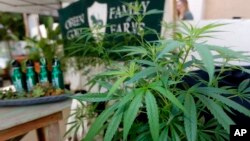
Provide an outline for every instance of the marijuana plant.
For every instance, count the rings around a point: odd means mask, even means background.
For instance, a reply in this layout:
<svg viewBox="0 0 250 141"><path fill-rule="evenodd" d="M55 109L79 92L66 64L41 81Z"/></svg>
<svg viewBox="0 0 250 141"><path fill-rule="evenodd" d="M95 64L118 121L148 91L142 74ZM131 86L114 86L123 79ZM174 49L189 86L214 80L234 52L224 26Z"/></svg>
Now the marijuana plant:
<svg viewBox="0 0 250 141"><path fill-rule="evenodd" d="M126 56L131 56L131 59L126 59L123 65L116 64L111 67L109 71L99 74L92 82L106 88L107 91L103 93L91 93L75 97L76 99L91 102L113 102L96 118L84 140L92 140L101 130L105 130L104 141L120 139L127 140L152 140L157 141L166 139L175 141L182 140L194 141L199 140L211 141L216 140L228 140L229 126L235 123L230 117L228 113L233 109L242 113L250 117L250 110L232 100L232 97L236 97L243 91L238 91L237 88L217 85L223 77L223 72L229 68L240 68L231 64L230 61L237 60L246 61L250 60L247 56L223 47L216 46L198 42L199 38L208 37L206 33L211 33L215 27L222 26L217 24L210 24L200 28L194 27L188 24L182 23L180 27L173 39L160 40L149 42L142 39L139 46L129 46L114 50L116 52L126 53ZM190 70L200 69L206 72L208 76L207 80ZM184 80L188 77L195 79L196 83L193 86ZM193 56L188 61L188 57L192 52L196 52L200 55L197 57ZM249 83L244 81L240 86L246 89ZM216 62L214 58L226 60L222 62ZM221 69L215 69L215 65L221 65ZM241 94L244 99L249 100L248 96ZM207 119L206 114L212 116ZM215 56L212 52L216 52Z"/></svg>
<svg viewBox="0 0 250 141"><path fill-rule="evenodd" d="M174 141L213 141L215 140L220 141L229 140L229 126L236 123L229 115L235 110L249 117L250 117L250 110L234 101L233 98L239 96L243 99L249 101L249 81L244 81L237 87L219 85L221 80L225 77L224 72L233 69L241 69L241 67L233 65L231 61L239 60L248 62L250 58L246 55L226 48L208 44L200 39L211 38L211 33L218 32L214 29L222 24L210 24L203 27L195 27L187 23L181 23L177 27L175 34L170 39L163 39L156 33L159 38L153 41L148 41L144 39L146 31L140 32L134 36L137 42L133 45L121 44L117 44L112 48L107 51L103 48L103 52L108 52L107 57L113 52L122 58L123 64L112 61L108 71L99 74L89 83L94 85L97 84L101 87L106 89L106 92L92 93L72 97L81 101L94 102L106 102L107 106L97 117L83 140L90 141L103 130L104 134L104 141L119 140L146 141L163 141L167 140ZM200 70L207 75L207 79L202 77L193 70ZM186 80L188 79L194 80L193 84ZM112 35L117 37L119 33ZM197 52L197 56L191 55ZM221 66L217 70L216 66ZM102 46L104 44L98 43Z"/></svg>

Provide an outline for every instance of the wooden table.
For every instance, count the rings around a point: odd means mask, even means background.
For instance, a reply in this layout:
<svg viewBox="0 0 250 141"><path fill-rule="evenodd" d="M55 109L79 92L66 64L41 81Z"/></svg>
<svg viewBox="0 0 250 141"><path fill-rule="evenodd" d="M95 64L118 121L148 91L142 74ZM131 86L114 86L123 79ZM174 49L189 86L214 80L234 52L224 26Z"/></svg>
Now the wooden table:
<svg viewBox="0 0 250 141"><path fill-rule="evenodd" d="M30 131L35 130L37 131L38 139L40 141L62 141L59 128L59 121L62 120L62 111L67 108L71 107L71 100L65 100L67 101L58 102L50 104L45 104L29 106L9 107L0 107L0 141L4 141L24 134Z"/></svg>

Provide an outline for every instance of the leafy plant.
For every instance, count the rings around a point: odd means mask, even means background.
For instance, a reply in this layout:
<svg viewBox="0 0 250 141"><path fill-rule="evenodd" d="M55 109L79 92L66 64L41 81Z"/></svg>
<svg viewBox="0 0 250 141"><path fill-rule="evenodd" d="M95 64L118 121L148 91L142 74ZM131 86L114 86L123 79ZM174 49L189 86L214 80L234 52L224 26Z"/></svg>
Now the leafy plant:
<svg viewBox="0 0 250 141"><path fill-rule="evenodd" d="M12 99L21 98L25 97L25 94L23 93L18 94L16 93L11 89L7 90L1 90L0 93L0 98L1 100L8 99Z"/></svg>
<svg viewBox="0 0 250 141"><path fill-rule="evenodd" d="M33 97L40 97L45 95L45 94L44 90L40 87L36 86L32 93Z"/></svg>
<svg viewBox="0 0 250 141"><path fill-rule="evenodd" d="M81 101L94 102L106 102L108 106L98 116L86 135L83 140L90 141L103 130L104 132L104 141L116 140L155 141L163 140L178 141L212 141L216 140L221 141L228 140L229 126L235 123L228 114L233 112L232 109L250 117L250 110L234 101L232 98L240 96L249 101L249 80L243 81L238 88L230 86L220 86L219 83L225 77L223 72L233 69L241 69L231 64L231 61L239 60L247 62L250 58L246 55L226 48L208 44L199 40L211 37L211 33L217 32L216 27L223 26L220 24L210 24L203 27L195 27L187 23L180 23L173 37L168 39L159 39L151 42L144 40L144 33L139 34L138 44L134 45L120 45L109 52L114 52L124 57L123 64L112 62L108 71L97 75L89 84L97 84L106 89L106 92L94 93L89 93L79 96L72 97ZM191 70L201 70L207 75L207 79L203 77ZM189 83L187 79L195 80L194 84ZM215 65L220 65L220 69L216 69ZM191 55L197 52L197 56ZM217 59L223 60L220 63Z"/></svg>
<svg viewBox="0 0 250 141"><path fill-rule="evenodd" d="M69 115L69 118L74 119L66 124L70 127L69 128L65 134L64 136L69 136L69 138L77 138L76 136L78 131L81 130L83 135L85 127L84 126L84 121L82 120L87 120L91 121L92 118L96 117L96 115L94 111L96 111L96 106L85 104L82 102L80 102L75 109L72 109L72 114ZM73 134L73 137L72 136Z"/></svg>
<svg viewBox="0 0 250 141"><path fill-rule="evenodd" d="M10 40L14 38L21 39L23 39L24 34L25 36L25 31L24 26L22 14L15 13L11 13L1 12L0 15L0 25L1 23L0 32L0 40Z"/></svg>
<svg viewBox="0 0 250 141"><path fill-rule="evenodd" d="M53 18L49 17L44 23L46 31L46 37L41 37L40 39L36 37L30 38L26 38L27 43L28 41L28 45L27 47L29 50L30 51L29 58L35 61L38 61L42 55L43 56L47 59L49 65L50 64L51 64L53 59L57 54L58 56L58 49L62 43L62 39L60 34L60 30L59 26L58 26L54 28L53 25L54 21Z"/></svg>
<svg viewBox="0 0 250 141"><path fill-rule="evenodd" d="M71 92L66 90L63 90L59 88L53 88L53 86L51 84L47 83L43 84L39 83L37 83L34 87L32 91L30 92L17 92L11 89L7 90L0 90L0 100L17 99L31 98L34 97L34 98L48 96L55 96L63 94L71 94Z"/></svg>

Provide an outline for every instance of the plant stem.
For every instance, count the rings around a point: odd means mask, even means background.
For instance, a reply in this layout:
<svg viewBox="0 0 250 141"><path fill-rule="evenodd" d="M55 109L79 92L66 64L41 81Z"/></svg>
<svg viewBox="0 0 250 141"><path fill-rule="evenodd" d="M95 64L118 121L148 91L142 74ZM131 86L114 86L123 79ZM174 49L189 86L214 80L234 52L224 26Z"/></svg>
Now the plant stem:
<svg viewBox="0 0 250 141"><path fill-rule="evenodd" d="M188 45L188 48L182 63L181 64L180 72L183 68L185 63L190 51L192 47Z"/></svg>

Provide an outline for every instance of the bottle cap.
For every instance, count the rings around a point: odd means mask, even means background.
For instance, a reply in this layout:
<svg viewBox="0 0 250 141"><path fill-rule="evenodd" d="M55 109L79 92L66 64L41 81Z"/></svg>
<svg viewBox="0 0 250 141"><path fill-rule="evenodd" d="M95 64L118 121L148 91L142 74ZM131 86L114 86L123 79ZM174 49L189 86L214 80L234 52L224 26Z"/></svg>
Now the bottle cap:
<svg viewBox="0 0 250 141"><path fill-rule="evenodd" d="M32 60L27 60L26 63L26 67L33 67L34 65L34 64Z"/></svg>
<svg viewBox="0 0 250 141"><path fill-rule="evenodd" d="M42 65L46 65L46 59L45 58L41 58L40 61L41 66Z"/></svg>
<svg viewBox="0 0 250 141"><path fill-rule="evenodd" d="M56 57L52 59L54 60L52 62L53 66L59 66L60 64L60 62L58 58Z"/></svg>
<svg viewBox="0 0 250 141"><path fill-rule="evenodd" d="M13 60L11 64L12 64L12 67L21 67L21 65L17 60Z"/></svg>

